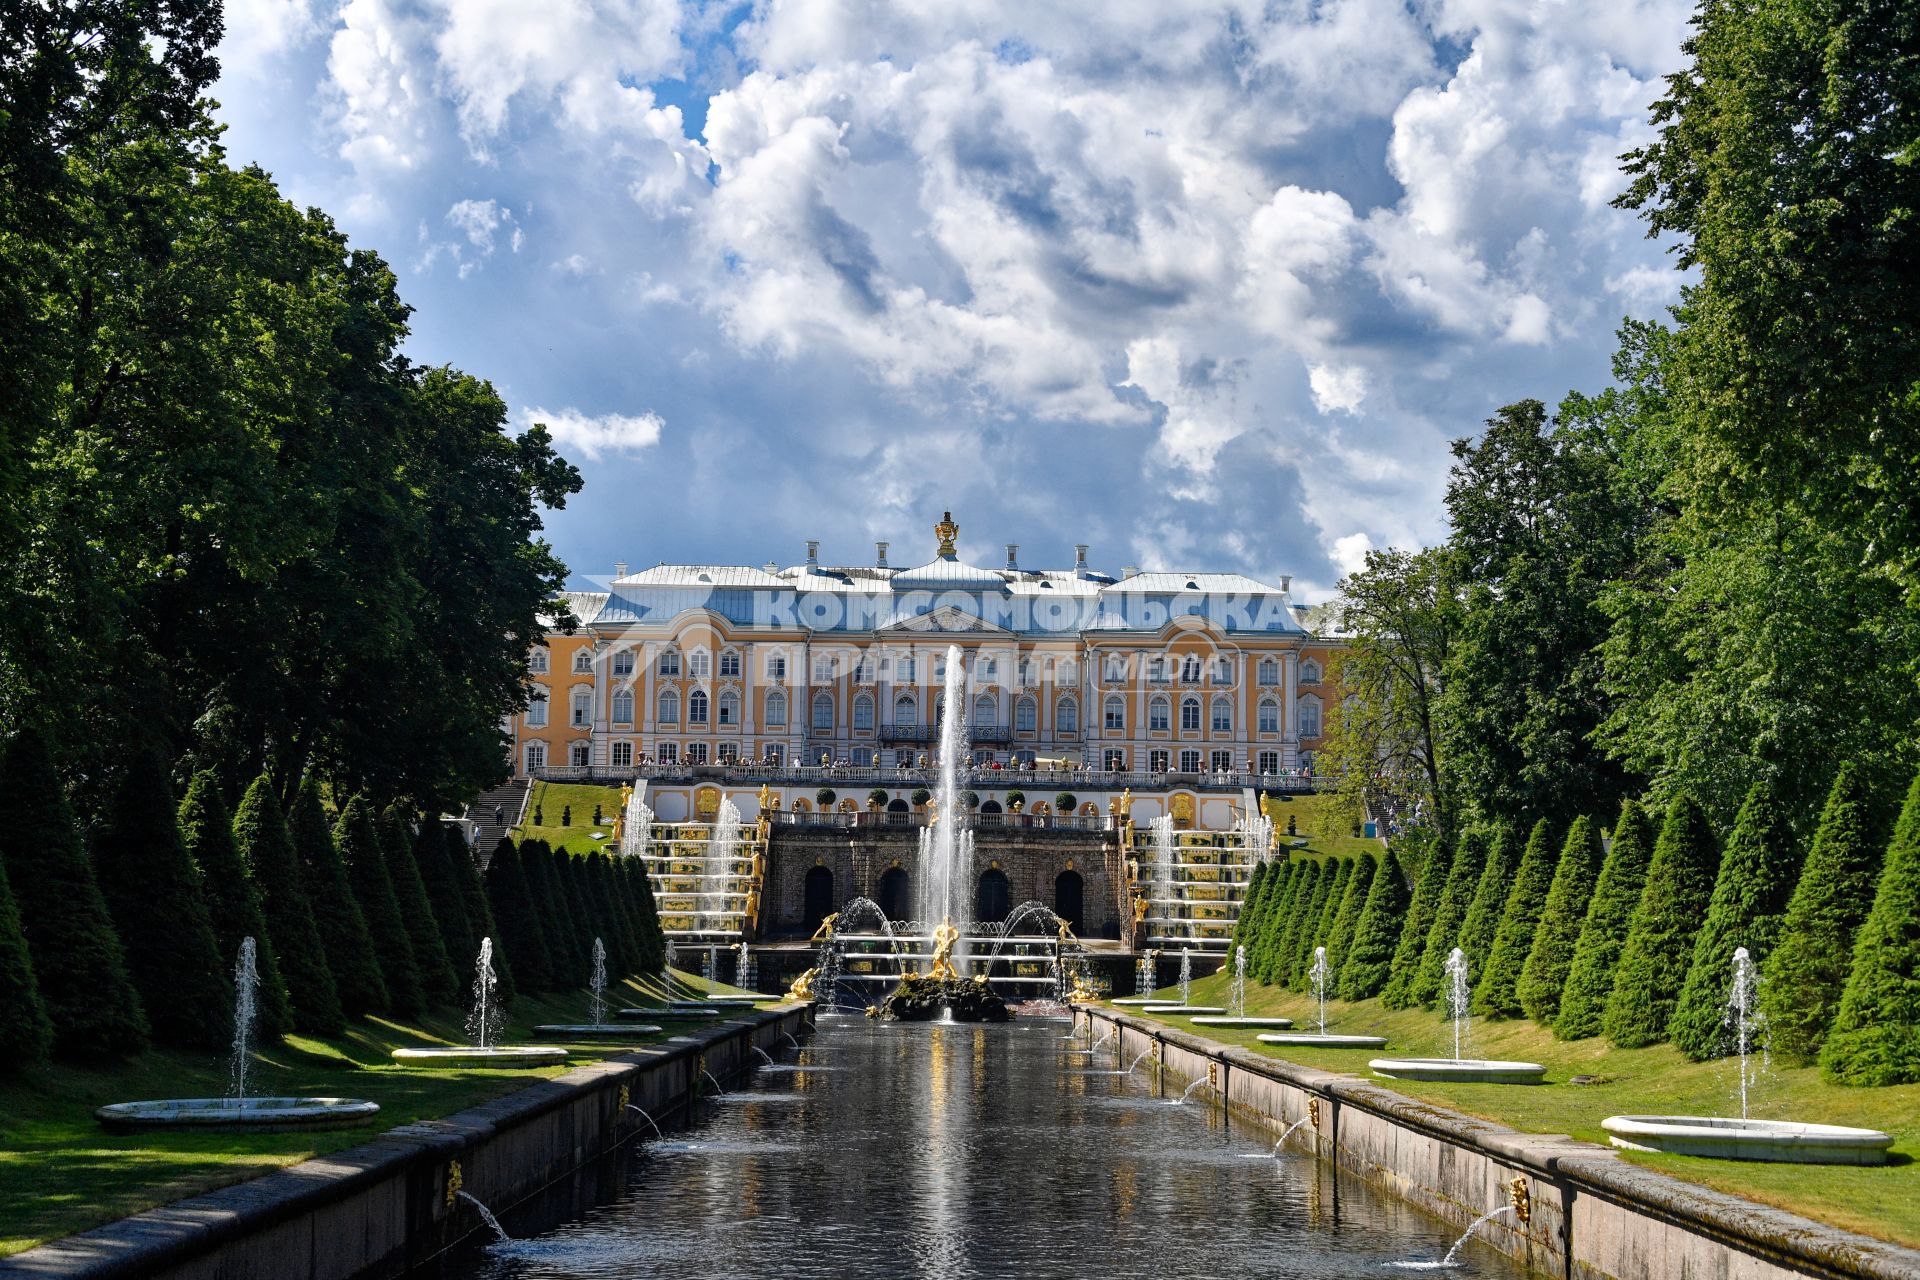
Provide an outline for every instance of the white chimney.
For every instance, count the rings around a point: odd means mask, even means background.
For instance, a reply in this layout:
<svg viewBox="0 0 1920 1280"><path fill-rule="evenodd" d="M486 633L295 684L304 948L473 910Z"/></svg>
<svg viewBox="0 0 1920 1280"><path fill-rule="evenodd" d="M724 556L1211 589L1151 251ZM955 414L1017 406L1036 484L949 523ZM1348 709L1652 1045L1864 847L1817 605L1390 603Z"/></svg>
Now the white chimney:
<svg viewBox="0 0 1920 1280"><path fill-rule="evenodd" d="M1087 560L1088 544L1075 544L1076 557L1075 568L1077 572L1085 572L1087 568Z"/></svg>
<svg viewBox="0 0 1920 1280"><path fill-rule="evenodd" d="M1291 575L1282 575L1280 581L1281 588L1283 593L1290 592L1291 579Z"/></svg>
<svg viewBox="0 0 1920 1280"><path fill-rule="evenodd" d="M877 566L883 568L888 567L887 555L890 543L886 541L876 541L877 553Z"/></svg>
<svg viewBox="0 0 1920 1280"><path fill-rule="evenodd" d="M807 550L806 563L808 567L817 567L819 542L815 540L808 540L805 545Z"/></svg>
<svg viewBox="0 0 1920 1280"><path fill-rule="evenodd" d="M1017 555L1019 544L1006 544L1006 568L1010 570L1017 569Z"/></svg>
<svg viewBox="0 0 1920 1280"><path fill-rule="evenodd" d="M616 562L614 573L616 579L627 577L628 569L628 564L625 562Z"/></svg>

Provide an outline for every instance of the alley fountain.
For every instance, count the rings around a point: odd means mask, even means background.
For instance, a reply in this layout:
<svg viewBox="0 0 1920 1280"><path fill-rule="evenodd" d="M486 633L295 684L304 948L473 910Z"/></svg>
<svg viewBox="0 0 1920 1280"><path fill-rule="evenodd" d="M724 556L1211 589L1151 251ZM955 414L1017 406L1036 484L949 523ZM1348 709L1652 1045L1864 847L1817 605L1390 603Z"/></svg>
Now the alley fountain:
<svg viewBox="0 0 1920 1280"><path fill-rule="evenodd" d="M1759 1005L1759 975L1746 947L1734 951L1728 996L1723 1009L1723 1024L1737 1069L1738 1117L1702 1117L1671 1115L1625 1115L1608 1117L1601 1122L1614 1146L1630 1150L1753 1161L1819 1164L1875 1165L1885 1163L1893 1140L1888 1133L1862 1128L1753 1118L1750 1113L1751 1094L1768 1056L1766 1023Z"/></svg>
<svg viewBox="0 0 1920 1280"><path fill-rule="evenodd" d="M1279 1029L1291 1028L1294 1024L1292 1019L1273 1016L1248 1016L1245 1011L1247 954L1245 945L1240 945L1235 950L1228 1008L1223 1015L1203 1014L1192 1017L1191 1021L1196 1025L1232 1027L1267 1027Z"/></svg>
<svg viewBox="0 0 1920 1280"><path fill-rule="evenodd" d="M1327 1001L1333 978L1325 947L1315 947L1313 964L1309 970L1310 990L1316 1009L1317 1032L1280 1032L1257 1035L1261 1043L1333 1049L1377 1049L1386 1047L1387 1041L1383 1036L1332 1034L1327 1031Z"/></svg>
<svg viewBox="0 0 1920 1280"><path fill-rule="evenodd" d="M490 938L483 938L476 961L472 1008L466 1024L471 1043L465 1046L394 1049L391 1056L402 1065L428 1067L532 1068L558 1064L568 1058L567 1050L553 1045L499 1045L494 1042L504 1027L504 1012L497 997L497 977L492 964L493 946Z"/></svg>
<svg viewBox="0 0 1920 1280"><path fill-rule="evenodd" d="M253 1052L253 1036L258 1014L258 977L256 940L250 936L241 940L233 973L235 993L234 1028L229 1091L226 1097L166 1099L110 1104L96 1109L96 1118L108 1132L121 1133L155 1129L194 1129L248 1132L275 1130L306 1130L345 1127L369 1122L379 1111L377 1103L345 1098L252 1095L248 1088Z"/></svg>
<svg viewBox="0 0 1920 1280"><path fill-rule="evenodd" d="M628 1040L647 1036L662 1031L662 1026L633 1020L607 1021L606 982L606 950L602 938L595 937L592 948L592 962L590 982L589 1022L580 1024L544 1024L535 1026L535 1031L543 1035L565 1038L589 1040Z"/></svg>
<svg viewBox="0 0 1920 1280"><path fill-rule="evenodd" d="M1452 1033L1453 1055L1447 1058L1376 1058L1368 1064L1375 1073L1388 1079L1437 1080L1478 1083L1537 1084L1544 1080L1545 1067L1534 1063L1464 1057L1470 1025L1470 986L1468 976L1468 960L1458 946L1451 951L1445 965L1447 1011Z"/></svg>

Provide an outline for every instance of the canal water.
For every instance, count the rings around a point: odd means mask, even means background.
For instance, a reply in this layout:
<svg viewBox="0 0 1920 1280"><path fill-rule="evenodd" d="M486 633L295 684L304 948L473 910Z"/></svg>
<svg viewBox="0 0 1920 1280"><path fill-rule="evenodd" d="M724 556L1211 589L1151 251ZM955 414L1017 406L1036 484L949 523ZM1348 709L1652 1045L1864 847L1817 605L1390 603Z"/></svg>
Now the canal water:
<svg viewBox="0 0 1920 1280"><path fill-rule="evenodd" d="M856 1280L910 1277L1052 1278L1299 1277L1304 1280L1408 1274L1394 1264L1438 1260L1457 1232L1302 1154L1269 1155L1274 1135L1223 1115L1202 1090L1181 1105L1158 1093L1150 1062L1123 1076L1109 1045L1089 1057L1085 1036L1069 1041L1063 1021L1028 1021L999 1026L899 1024L831 1017L807 1045L707 1106L689 1127L641 1144L607 1199L548 1231L441 1260L435 1275L501 1280L654 1276ZM1454 1274L1519 1278L1523 1272L1476 1243L1464 1250Z"/></svg>

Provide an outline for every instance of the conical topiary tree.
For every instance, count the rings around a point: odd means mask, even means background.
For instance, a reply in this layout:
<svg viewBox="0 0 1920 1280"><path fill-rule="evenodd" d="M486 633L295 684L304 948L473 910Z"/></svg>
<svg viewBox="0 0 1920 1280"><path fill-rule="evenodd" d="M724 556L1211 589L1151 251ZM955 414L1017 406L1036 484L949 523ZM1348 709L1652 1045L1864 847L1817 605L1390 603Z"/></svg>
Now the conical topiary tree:
<svg viewBox="0 0 1920 1280"><path fill-rule="evenodd" d="M199 871L218 954L231 963L237 956L242 939L252 936L256 945L258 1035L275 1040L293 1029L290 1005L270 931L266 926L258 889L234 839L233 820L220 793L217 777L211 769L195 773L178 811L178 824L189 856Z"/></svg>
<svg viewBox="0 0 1920 1280"><path fill-rule="evenodd" d="M1232 957L1236 948L1245 943L1252 923L1257 917L1261 896L1267 885L1270 864L1263 862L1256 864L1245 892L1242 897L1228 951L1228 967L1231 972Z"/></svg>
<svg viewBox="0 0 1920 1280"><path fill-rule="evenodd" d="M1301 863L1293 866L1284 884L1275 892L1271 892L1262 908L1261 916L1248 943L1250 977L1264 984L1270 982L1269 954L1279 946L1294 901L1308 874L1316 869L1317 864Z"/></svg>
<svg viewBox="0 0 1920 1280"><path fill-rule="evenodd" d="M467 857L464 845L455 832L444 823L428 820L420 824L413 841L413 854L431 912L438 928L444 953L455 976L456 1002L465 999L464 966L466 959L477 954L478 937L468 919L466 902L451 857Z"/></svg>
<svg viewBox="0 0 1920 1280"><path fill-rule="evenodd" d="M1430 1006L1438 999L1447 955L1457 945L1485 865L1487 842L1485 834L1476 828L1463 833L1455 843L1444 889L1428 933L1411 994L1414 1005Z"/></svg>
<svg viewBox="0 0 1920 1280"><path fill-rule="evenodd" d="M379 826L385 863L428 1005L443 1006L459 1003L463 996L462 986L448 955L413 850L412 815L398 805L390 806L380 817Z"/></svg>
<svg viewBox="0 0 1920 1280"><path fill-rule="evenodd" d="M1710 900L1719 856L1704 813L1693 799L1682 792L1669 804L1621 957L1603 1020L1603 1031L1618 1048L1635 1048L1664 1041L1695 938Z"/></svg>
<svg viewBox="0 0 1920 1280"><path fill-rule="evenodd" d="M1306 989L1313 952L1319 946L1324 945L1345 898L1345 889L1353 874L1354 860L1347 858L1327 860L1302 912L1298 928L1291 932L1282 964L1281 982L1295 990Z"/></svg>
<svg viewBox="0 0 1920 1280"><path fill-rule="evenodd" d="M524 873L521 851L504 840L496 849L486 870L486 888L498 932L493 941L496 955L504 951L515 967L517 989L526 993L554 990L549 946Z"/></svg>
<svg viewBox="0 0 1920 1280"><path fill-rule="evenodd" d="M424 987L386 865L386 853L372 805L362 796L354 796L340 813L333 838L345 863L353 893L367 927L387 990L389 1012L402 1017L417 1016L426 1006Z"/></svg>
<svg viewBox="0 0 1920 1280"><path fill-rule="evenodd" d="M571 865L576 859L539 841L521 846L522 869L532 893L549 948L548 958L556 990L577 990L588 983L591 965L591 945L595 933ZM605 938L611 971L618 973L621 963L618 938Z"/></svg>
<svg viewBox="0 0 1920 1280"><path fill-rule="evenodd" d="M136 753L91 841L100 885L125 950L128 972L141 996L156 1043L185 1050L218 1050L231 1043L233 995L227 969L215 942L200 877L185 849L178 822L178 807L167 778L167 763L155 752Z"/></svg>
<svg viewBox="0 0 1920 1280"><path fill-rule="evenodd" d="M478 949L481 941L491 937L500 945L500 930L492 912L489 892L484 883L481 864L472 848L456 838L448 841L447 847L460 884L463 905L476 935L474 953L466 958L465 973L470 983L477 964ZM512 1000L518 991L510 957L497 950L494 963L499 992L503 1000ZM498 841L486 865L491 866L491 856L498 856L502 847L512 845L511 838L503 835Z"/></svg>
<svg viewBox="0 0 1920 1280"><path fill-rule="evenodd" d="M321 805L318 783L308 778L296 794L287 822L301 868L303 884L343 1012L353 1016L390 1009L390 998L368 927L349 879L347 868Z"/></svg>
<svg viewBox="0 0 1920 1280"><path fill-rule="evenodd" d="M1641 806L1625 800L1584 919L1554 1025L1555 1035L1562 1039L1578 1040L1599 1034L1605 1007L1612 988L1616 969L1643 887L1655 837Z"/></svg>
<svg viewBox="0 0 1920 1280"><path fill-rule="evenodd" d="M1466 956L1471 976L1476 981L1483 975L1489 961L1509 890L1521 858L1521 845L1515 831L1503 826L1495 831L1489 844L1484 868L1466 918L1454 943Z"/></svg>
<svg viewBox="0 0 1920 1280"><path fill-rule="evenodd" d="M1691 961L1668 1029L1669 1040L1687 1056L1699 1062L1731 1051L1724 1029L1723 1007L1732 978L1732 960L1735 949L1745 946L1754 964L1762 963L1775 944L1800 867L1799 849L1779 807L1773 785L1764 779L1750 787L1725 846L1705 919L1694 937Z"/></svg>
<svg viewBox="0 0 1920 1280"><path fill-rule="evenodd" d="M1556 867L1552 885L1533 935L1533 944L1520 973L1516 992L1522 1008L1533 1021L1549 1028L1557 1016L1573 955L1604 857L1598 830L1590 818L1582 815L1571 824Z"/></svg>
<svg viewBox="0 0 1920 1280"><path fill-rule="evenodd" d="M1859 933L1840 1007L1820 1052L1821 1077L1832 1083L1857 1086L1882 1086L1920 1082L1920 777L1915 777L1885 855L1872 908Z"/></svg>
<svg viewBox="0 0 1920 1280"><path fill-rule="evenodd" d="M1392 958L1412 894L1394 848L1388 847L1373 875L1367 898L1340 966L1340 997L1349 1001L1367 999L1380 993L1389 978Z"/></svg>
<svg viewBox="0 0 1920 1280"><path fill-rule="evenodd" d="M632 893L638 912L636 923L643 943L643 959L641 972L648 975L662 973L666 964L666 941L645 864L638 858L621 859L621 864L630 884Z"/></svg>
<svg viewBox="0 0 1920 1280"><path fill-rule="evenodd" d="M139 1052L147 1044L147 1026L137 993L126 971L124 951L42 736L34 729L18 732L0 753L0 792L10 803L8 820L0 825L0 860L9 878L43 1005L54 1027L54 1052L58 1057L83 1061L120 1059Z"/></svg>
<svg viewBox="0 0 1920 1280"><path fill-rule="evenodd" d="M1436 838L1429 844L1393 956L1388 982L1382 993L1382 1006L1391 1009L1409 1008L1417 1003L1414 992L1427 937L1437 913L1452 859L1449 844Z"/></svg>
<svg viewBox="0 0 1920 1280"><path fill-rule="evenodd" d="M1338 865L1330 858L1312 863L1283 903L1282 909L1267 923L1261 949L1260 976L1262 982L1275 985L1284 985L1290 980L1296 943L1309 918L1317 925L1319 905L1324 901L1323 888L1330 884Z"/></svg>
<svg viewBox="0 0 1920 1280"><path fill-rule="evenodd" d="M6 1047L0 1054L0 1074L20 1074L44 1064L50 1054L54 1032L40 995L26 939L4 868L0 866L0 1044Z"/></svg>
<svg viewBox="0 0 1920 1280"><path fill-rule="evenodd" d="M1535 933L1553 883L1558 859L1558 843L1551 825L1543 818L1534 827L1507 895L1497 933L1484 970L1473 992L1472 1013L1489 1018L1515 1017L1523 1012L1518 993L1519 976L1531 951Z"/></svg>
<svg viewBox="0 0 1920 1280"><path fill-rule="evenodd" d="M292 1029L308 1035L336 1035L345 1027L336 986L304 887L304 875L270 776L263 773L250 784L234 815L233 830L237 855L247 868L259 896L261 911L290 1008Z"/></svg>
<svg viewBox="0 0 1920 1280"><path fill-rule="evenodd" d="M628 912L617 882L612 859L604 853L589 854L589 883L601 885L600 891L606 902L609 920L619 940L622 959L619 973L623 975L639 972L642 962L640 941L634 922Z"/></svg>
<svg viewBox="0 0 1920 1280"><path fill-rule="evenodd" d="M1841 765L1829 793L1806 862L1788 904L1778 940L1764 963L1761 995L1773 1051L1792 1061L1809 1062L1816 1058L1837 1010L1848 978L1856 936L1871 907L1885 843L1883 814L1868 792L1862 771L1850 763Z"/></svg>
<svg viewBox="0 0 1920 1280"><path fill-rule="evenodd" d="M1336 880L1315 940L1305 947L1298 961L1297 985L1300 990L1309 989L1314 947L1323 945L1327 948L1330 971L1336 976L1340 974L1366 904L1378 866L1372 855L1364 854L1354 859L1343 860L1340 876Z"/></svg>

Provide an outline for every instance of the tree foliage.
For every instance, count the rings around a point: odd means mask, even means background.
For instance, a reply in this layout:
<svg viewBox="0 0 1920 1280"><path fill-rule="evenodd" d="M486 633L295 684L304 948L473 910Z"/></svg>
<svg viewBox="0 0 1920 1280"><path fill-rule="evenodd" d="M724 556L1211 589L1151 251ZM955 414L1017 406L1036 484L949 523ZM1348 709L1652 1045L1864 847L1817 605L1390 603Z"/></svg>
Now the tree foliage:
<svg viewBox="0 0 1920 1280"><path fill-rule="evenodd" d="M1388 983L1382 994L1383 1006L1394 1009L1411 1007L1416 1003L1414 992L1427 938L1437 913L1452 861L1450 845L1445 841L1432 841L1428 846L1424 860L1393 956Z"/></svg>
<svg viewBox="0 0 1920 1280"><path fill-rule="evenodd" d="M44 1064L51 1050L53 1030L40 995L28 945L4 867L0 865L0 1044L6 1045L6 1052L0 1055L0 1073L23 1073Z"/></svg>
<svg viewBox="0 0 1920 1280"><path fill-rule="evenodd" d="M1520 861L1521 847L1513 828L1497 827L1489 844L1485 865L1455 945L1463 952L1475 977L1484 974L1497 936L1509 889Z"/></svg>
<svg viewBox="0 0 1920 1280"><path fill-rule="evenodd" d="M230 964L236 958L243 938L252 936L256 943L258 1032L273 1040L293 1029L291 1009L270 931L266 927L259 890L235 840L233 821L212 770L202 770L194 775L178 811L179 828L189 857L199 872L218 955Z"/></svg>
<svg viewBox="0 0 1920 1280"><path fill-rule="evenodd" d="M1387 847L1371 877L1365 903L1352 928L1352 939L1346 948L1339 967L1339 994L1347 1001L1362 1000L1379 994L1386 984L1405 913L1410 905L1410 891L1406 874L1393 847ZM1369 866L1373 860L1364 857L1358 860L1362 866Z"/></svg>
<svg viewBox="0 0 1920 1280"><path fill-rule="evenodd" d="M1693 941L1711 899L1719 854L1702 807L1683 793L1669 802L1651 860L1642 892L1624 944L1601 1028L1616 1047L1635 1048L1664 1041L1693 948Z"/></svg>
<svg viewBox="0 0 1920 1280"><path fill-rule="evenodd" d="M1599 833L1592 820L1582 814L1570 826L1545 904L1534 931L1533 942L1519 977L1517 994L1526 1016L1543 1025L1551 1025L1559 1013L1564 988L1603 858Z"/></svg>
<svg viewBox="0 0 1920 1280"><path fill-rule="evenodd" d="M372 938L335 837L326 819L317 783L311 778L300 786L292 806L288 823L308 899L343 1011L350 1015L387 1011L390 1006L390 996Z"/></svg>
<svg viewBox="0 0 1920 1280"><path fill-rule="evenodd" d="M337 988L305 887L305 876L270 775L262 773L248 787L234 816L234 837L238 855L249 870L260 895L262 913L284 984L294 1029L309 1035L335 1035L345 1026Z"/></svg>
<svg viewBox="0 0 1920 1280"><path fill-rule="evenodd" d="M386 851L372 804L363 796L354 796L338 816L332 839L345 863L354 898L360 909L387 992L387 1010L401 1017L413 1017L426 1008L425 990L413 951L407 922L403 919L386 864Z"/></svg>
<svg viewBox="0 0 1920 1280"><path fill-rule="evenodd" d="M1499 923L1485 967L1473 992L1473 1013L1496 1018L1517 1016L1524 1011L1517 988L1555 877L1558 845L1552 826L1544 817L1534 825L1502 908Z"/></svg>
<svg viewBox="0 0 1920 1280"><path fill-rule="evenodd" d="M1846 1085L1887 1085L1920 1082L1920 777L1915 777L1886 853L1872 908L1854 946L1848 979L1831 1029L1820 1051L1822 1078Z"/></svg>
<svg viewBox="0 0 1920 1280"><path fill-rule="evenodd" d="M1486 862L1488 841L1483 829L1476 827L1467 830L1455 841L1444 887L1425 940L1421 960L1411 990L1412 1004L1428 1007L1439 997L1447 956L1460 941Z"/></svg>
<svg viewBox="0 0 1920 1280"><path fill-rule="evenodd" d="M386 867L427 1003L438 1007L459 1002L463 995L463 986L452 965L415 856L415 836L411 829L412 815L398 806L390 806L379 818L379 830Z"/></svg>
<svg viewBox="0 0 1920 1280"><path fill-rule="evenodd" d="M1600 1034L1603 1013L1612 989L1616 968L1643 888L1655 838L1643 809L1631 799L1623 803L1583 921L1553 1028L1560 1039L1577 1040Z"/></svg>

